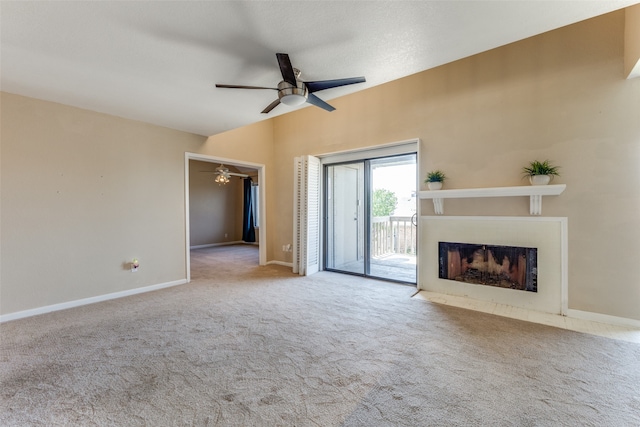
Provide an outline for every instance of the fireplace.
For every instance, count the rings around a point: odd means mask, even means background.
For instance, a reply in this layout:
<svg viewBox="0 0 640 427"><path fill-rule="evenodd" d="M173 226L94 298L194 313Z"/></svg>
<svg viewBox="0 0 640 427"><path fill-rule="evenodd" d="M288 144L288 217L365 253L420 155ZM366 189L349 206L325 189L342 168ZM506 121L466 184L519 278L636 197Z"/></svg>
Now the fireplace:
<svg viewBox="0 0 640 427"><path fill-rule="evenodd" d="M567 219L555 217L505 217L437 216L421 216L418 228L419 237L418 286L420 290L445 295L467 298L480 304L492 304L565 315L567 308L568 284L567 276L568 255L567 246L568 234ZM466 276L476 276L478 283L473 282ZM461 276L464 269L470 274Z"/></svg>
<svg viewBox="0 0 640 427"><path fill-rule="evenodd" d="M474 284L532 292L537 292L537 248L513 246L448 242L438 242L439 278Z"/></svg>

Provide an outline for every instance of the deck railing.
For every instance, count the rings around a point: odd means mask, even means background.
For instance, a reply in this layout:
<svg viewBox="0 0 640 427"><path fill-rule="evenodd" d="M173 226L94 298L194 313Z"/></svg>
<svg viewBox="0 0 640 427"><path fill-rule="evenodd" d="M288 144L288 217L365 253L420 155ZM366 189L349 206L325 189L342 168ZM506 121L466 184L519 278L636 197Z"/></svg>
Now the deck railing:
<svg viewBox="0 0 640 427"><path fill-rule="evenodd" d="M372 217L371 244L371 253L373 257L379 257L392 254L403 254L416 255L416 235L417 229L412 222L412 217L408 216L387 216L383 217Z"/></svg>

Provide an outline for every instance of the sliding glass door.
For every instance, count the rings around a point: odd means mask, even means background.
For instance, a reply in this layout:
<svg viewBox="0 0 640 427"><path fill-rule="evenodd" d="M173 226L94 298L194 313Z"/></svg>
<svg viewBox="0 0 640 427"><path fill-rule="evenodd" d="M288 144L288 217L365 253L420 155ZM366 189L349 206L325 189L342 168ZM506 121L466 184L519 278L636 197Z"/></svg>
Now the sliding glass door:
<svg viewBox="0 0 640 427"><path fill-rule="evenodd" d="M416 224L415 220L416 206L416 154L398 155L325 166L325 251L324 255L325 269L407 283L416 283Z"/></svg>
<svg viewBox="0 0 640 427"><path fill-rule="evenodd" d="M326 184L326 208L328 220L326 222L326 245L325 268L359 274L365 274L365 258L364 253L365 247L364 194L364 162L327 166L325 170Z"/></svg>

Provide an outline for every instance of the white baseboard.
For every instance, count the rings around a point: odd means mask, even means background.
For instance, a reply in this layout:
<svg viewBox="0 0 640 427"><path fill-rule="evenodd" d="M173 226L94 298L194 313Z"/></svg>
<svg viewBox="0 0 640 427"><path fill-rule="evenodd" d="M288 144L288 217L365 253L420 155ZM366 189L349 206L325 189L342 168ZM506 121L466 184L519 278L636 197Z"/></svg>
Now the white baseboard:
<svg viewBox="0 0 640 427"><path fill-rule="evenodd" d="M640 328L640 320L625 318L603 314L572 309L567 309L567 317L607 324L620 326L624 326L635 327Z"/></svg>
<svg viewBox="0 0 640 427"><path fill-rule="evenodd" d="M215 243L200 245L190 246L190 250L207 248L212 247L241 244L246 243L242 241L234 241L232 242Z"/></svg>
<svg viewBox="0 0 640 427"><path fill-rule="evenodd" d="M1 315L0 316L0 323L38 315L51 312L95 303L124 297L133 295L157 290L169 287L180 285L187 283L186 279L179 280L138 288L118 292L92 297L37 308Z"/></svg>
<svg viewBox="0 0 640 427"><path fill-rule="evenodd" d="M272 264L279 265L287 267L293 268L293 263L290 263L274 260L270 261L269 261L265 264L269 265Z"/></svg>

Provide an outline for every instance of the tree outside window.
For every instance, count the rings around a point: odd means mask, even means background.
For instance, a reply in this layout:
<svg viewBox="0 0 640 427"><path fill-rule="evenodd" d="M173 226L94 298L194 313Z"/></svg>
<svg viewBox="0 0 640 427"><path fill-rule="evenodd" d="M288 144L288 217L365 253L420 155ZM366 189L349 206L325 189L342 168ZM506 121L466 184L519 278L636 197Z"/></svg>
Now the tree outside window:
<svg viewBox="0 0 640 427"><path fill-rule="evenodd" d="M377 189L373 191L372 204L372 216L376 217L387 216L392 215L396 208L398 203L398 199L394 192L386 189Z"/></svg>

